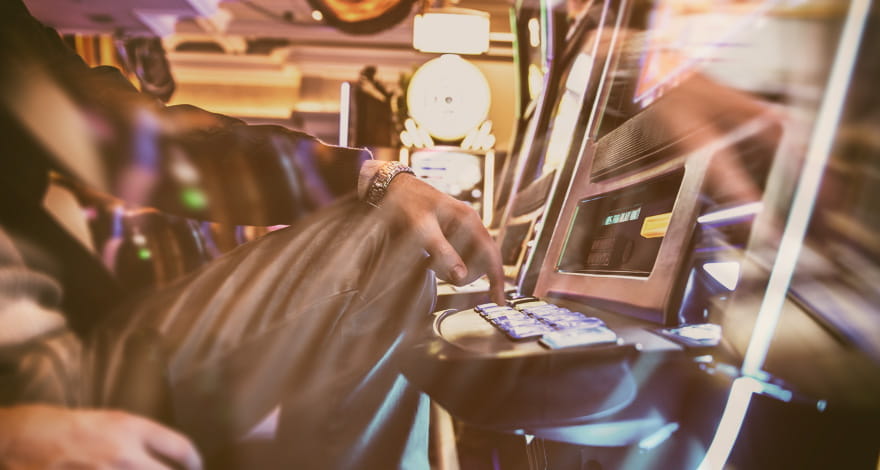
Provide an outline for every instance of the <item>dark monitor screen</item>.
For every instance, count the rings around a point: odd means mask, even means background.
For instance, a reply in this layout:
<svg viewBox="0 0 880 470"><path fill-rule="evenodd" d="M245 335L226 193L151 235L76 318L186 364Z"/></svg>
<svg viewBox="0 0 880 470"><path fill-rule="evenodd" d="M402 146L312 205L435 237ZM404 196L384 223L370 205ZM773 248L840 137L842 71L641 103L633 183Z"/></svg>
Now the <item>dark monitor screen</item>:
<svg viewBox="0 0 880 470"><path fill-rule="evenodd" d="M648 276L652 271L671 217L673 208L684 174L683 169L635 186L625 188L606 194L581 200L577 207L557 268L560 272L590 274L619 274L633 276Z"/></svg>
<svg viewBox="0 0 880 470"><path fill-rule="evenodd" d="M529 222L524 223L510 224L506 227L505 236L501 245L502 261L504 266L514 266L518 264L522 251L523 245L529 236L533 224Z"/></svg>

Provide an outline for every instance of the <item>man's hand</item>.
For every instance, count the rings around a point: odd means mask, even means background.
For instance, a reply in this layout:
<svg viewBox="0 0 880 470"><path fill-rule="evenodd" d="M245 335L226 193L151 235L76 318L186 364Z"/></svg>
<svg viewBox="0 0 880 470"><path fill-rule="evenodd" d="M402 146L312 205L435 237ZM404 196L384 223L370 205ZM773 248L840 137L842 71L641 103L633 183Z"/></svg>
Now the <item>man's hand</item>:
<svg viewBox="0 0 880 470"><path fill-rule="evenodd" d="M491 299L497 303L504 303L504 281L499 248L484 227L478 214L470 206L447 195L409 174L399 174L392 180L382 201L380 212L394 222L404 227L430 255L432 268L439 278L457 285L462 285L472 282L484 274L488 275Z"/></svg>
<svg viewBox="0 0 880 470"><path fill-rule="evenodd" d="M201 468L201 460L193 445L183 436L150 420L119 411L72 409L44 405L20 405L7 408L0 408L0 467L12 469L28 469L32 468L183 469L193 470Z"/></svg>

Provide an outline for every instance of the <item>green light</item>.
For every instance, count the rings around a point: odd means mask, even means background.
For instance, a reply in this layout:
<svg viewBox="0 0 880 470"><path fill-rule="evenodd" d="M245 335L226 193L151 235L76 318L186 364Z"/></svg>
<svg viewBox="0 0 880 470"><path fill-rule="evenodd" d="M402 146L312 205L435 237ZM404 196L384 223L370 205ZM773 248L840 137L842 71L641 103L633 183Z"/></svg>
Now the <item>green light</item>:
<svg viewBox="0 0 880 470"><path fill-rule="evenodd" d="M143 260L147 260L151 258L151 251L147 248L139 248L137 254L139 259Z"/></svg>
<svg viewBox="0 0 880 470"><path fill-rule="evenodd" d="M197 188L185 188L181 193L181 198L182 202L186 208L194 210L201 210L207 207L207 199L204 193Z"/></svg>

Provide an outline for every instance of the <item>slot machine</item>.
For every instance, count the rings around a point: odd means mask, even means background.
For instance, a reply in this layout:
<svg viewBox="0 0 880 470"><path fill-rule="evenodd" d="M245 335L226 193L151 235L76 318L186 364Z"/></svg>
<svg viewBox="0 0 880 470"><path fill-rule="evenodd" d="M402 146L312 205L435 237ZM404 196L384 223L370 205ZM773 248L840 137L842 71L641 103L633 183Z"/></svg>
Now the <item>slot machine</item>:
<svg viewBox="0 0 880 470"><path fill-rule="evenodd" d="M843 253L873 253L856 234L870 232L872 218L838 217L840 208L865 214L865 196L857 192L829 203L836 207L809 226L813 207L827 207L819 185L826 172L838 186L854 178L852 156L844 163L827 165L833 142L849 129L840 123L849 86L869 87L872 78L854 75L858 63L872 61L861 36L877 29L872 2L700 1L610 1L607 16L615 26L599 36L607 47L594 101L579 111L577 149L569 185L560 189L559 210L538 257L533 290L515 292L506 305L485 304L436 312L432 330L415 348L406 375L452 415L468 425L523 437L530 463L541 462L540 468L824 468L875 468L878 446L870 437L880 421L880 364L869 332L877 332L877 308L849 287L829 289L828 275L800 278L815 251L802 249L809 233L846 232ZM513 189L504 238L535 232L516 228L518 191ZM554 145L541 146L536 172L553 159ZM865 312L856 319L837 303L858 303ZM809 53L793 55L782 44L800 41ZM556 121L535 133L552 141ZM568 91L560 73L555 87Z"/></svg>

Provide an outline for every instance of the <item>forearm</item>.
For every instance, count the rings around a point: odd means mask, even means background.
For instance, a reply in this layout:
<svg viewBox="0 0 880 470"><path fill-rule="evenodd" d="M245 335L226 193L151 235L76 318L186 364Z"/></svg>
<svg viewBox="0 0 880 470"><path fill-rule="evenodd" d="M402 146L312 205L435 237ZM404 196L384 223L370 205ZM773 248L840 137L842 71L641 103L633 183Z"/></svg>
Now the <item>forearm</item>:
<svg viewBox="0 0 880 470"><path fill-rule="evenodd" d="M153 101L144 101L141 95L120 87L98 87L97 105L114 129L112 139L105 148L106 167L110 170L110 192L130 204L154 207L168 213L204 220L240 225L264 225L287 224L356 190L360 165L371 157L366 150L343 148L327 145L308 135L279 126L253 126L236 119L206 111L193 106L165 107ZM100 81L110 81L105 75Z"/></svg>
<svg viewBox="0 0 880 470"><path fill-rule="evenodd" d="M179 109L171 124L173 131L165 142L160 163L153 169L158 171L158 181L147 204L168 212L195 218L241 225L263 225L288 224L356 190L361 163L370 158L369 151L329 146L307 135L276 126L252 126L234 122L216 126L199 126L191 128L186 122L180 125ZM201 111L189 108L183 121L188 121ZM142 164L133 162L135 168Z"/></svg>

